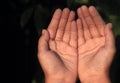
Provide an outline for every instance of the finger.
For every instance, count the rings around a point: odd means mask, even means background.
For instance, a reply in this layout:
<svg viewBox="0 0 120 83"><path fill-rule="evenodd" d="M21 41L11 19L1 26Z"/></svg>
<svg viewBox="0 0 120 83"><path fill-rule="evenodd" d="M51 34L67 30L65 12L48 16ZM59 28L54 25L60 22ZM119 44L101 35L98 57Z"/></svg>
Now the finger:
<svg viewBox="0 0 120 83"><path fill-rule="evenodd" d="M58 40L62 40L65 28L69 15L70 10L67 8L65 8L62 13L62 14L59 25L57 30L56 37L55 39Z"/></svg>
<svg viewBox="0 0 120 83"><path fill-rule="evenodd" d="M112 31L112 24L110 23L108 23L105 28L105 32L106 44L106 48L111 49L113 50L111 51L115 51L115 40L114 35Z"/></svg>
<svg viewBox="0 0 120 83"><path fill-rule="evenodd" d="M91 35L93 38L98 37L100 36L99 31L98 31L94 22L91 16L90 16L88 8L86 6L82 6L81 8L86 22L90 31Z"/></svg>
<svg viewBox="0 0 120 83"><path fill-rule="evenodd" d="M92 37L88 28L87 23L86 23L82 13L81 8L78 8L77 12L78 14L78 16L81 20L83 26L84 36L85 40L91 39Z"/></svg>
<svg viewBox="0 0 120 83"><path fill-rule="evenodd" d="M72 22L75 18L75 12L73 11L71 11L69 15L68 22Z"/></svg>
<svg viewBox="0 0 120 83"><path fill-rule="evenodd" d="M54 39L56 35L56 31L60 20L61 14L62 16L62 11L59 9L57 9L54 14L50 23L48 27L48 30L50 34L50 38L53 39Z"/></svg>
<svg viewBox="0 0 120 83"><path fill-rule="evenodd" d="M80 19L77 19L77 23L78 33L78 46L83 45L81 44L85 43L84 34L82 24Z"/></svg>
<svg viewBox="0 0 120 83"><path fill-rule="evenodd" d="M98 12L94 6L90 6L89 9L90 14L92 17L92 18L94 21L98 30L99 30L99 32L103 37L104 35L104 29L105 23Z"/></svg>
<svg viewBox="0 0 120 83"><path fill-rule="evenodd" d="M71 11L69 15L68 21L66 25L65 30L63 37L63 41L67 43L70 41L70 32L71 28L70 28L72 20L73 21L75 17L75 12L73 11Z"/></svg>
<svg viewBox="0 0 120 83"><path fill-rule="evenodd" d="M74 47L77 48L77 26L75 21L72 21L71 26L71 30L70 39L70 43L69 44Z"/></svg>
<svg viewBox="0 0 120 83"><path fill-rule="evenodd" d="M44 53L48 51L48 44L49 38L49 34L47 30L43 30L42 33L42 35L39 40L38 45L38 53L41 52L39 53Z"/></svg>

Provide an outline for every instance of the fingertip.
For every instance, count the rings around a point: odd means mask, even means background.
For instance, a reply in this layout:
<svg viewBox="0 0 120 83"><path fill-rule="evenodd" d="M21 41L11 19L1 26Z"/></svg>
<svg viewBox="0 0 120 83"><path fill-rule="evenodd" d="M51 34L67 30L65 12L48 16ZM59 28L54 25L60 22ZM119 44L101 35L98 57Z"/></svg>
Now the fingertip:
<svg viewBox="0 0 120 83"><path fill-rule="evenodd" d="M97 15L96 10L97 9L93 6L90 6L88 9L91 14Z"/></svg>
<svg viewBox="0 0 120 83"><path fill-rule="evenodd" d="M67 20L69 16L70 11L69 8L64 8L62 14L61 19L63 19Z"/></svg>
<svg viewBox="0 0 120 83"><path fill-rule="evenodd" d="M69 8L65 7L67 8L62 9L65 10L69 11Z"/></svg>
<svg viewBox="0 0 120 83"><path fill-rule="evenodd" d="M96 7L92 5L91 6L90 5L88 9L91 11L97 11Z"/></svg>
<svg viewBox="0 0 120 83"><path fill-rule="evenodd" d="M71 13L74 14L75 14L75 11L71 10Z"/></svg>
<svg viewBox="0 0 120 83"><path fill-rule="evenodd" d="M43 43L44 42L48 42L49 38L49 32L45 29L42 30L42 35L39 39L39 42Z"/></svg>
<svg viewBox="0 0 120 83"><path fill-rule="evenodd" d="M85 5L84 5L80 8L83 10L87 9L88 7Z"/></svg>
<svg viewBox="0 0 120 83"><path fill-rule="evenodd" d="M112 29L112 23L109 23L107 24L110 29Z"/></svg>
<svg viewBox="0 0 120 83"><path fill-rule="evenodd" d="M44 28L42 31L42 35L44 35L46 30Z"/></svg>
<svg viewBox="0 0 120 83"><path fill-rule="evenodd" d="M75 11L72 10L70 13L70 15L75 16Z"/></svg>
<svg viewBox="0 0 120 83"><path fill-rule="evenodd" d="M47 32L47 30L45 29L44 30L43 28L42 33L44 36Z"/></svg>
<svg viewBox="0 0 120 83"><path fill-rule="evenodd" d="M108 23L105 28L106 29L105 32L107 38L109 39L113 39L114 37L113 31L111 30L112 28L112 23Z"/></svg>
<svg viewBox="0 0 120 83"><path fill-rule="evenodd" d="M70 12L70 9L69 8L65 8L64 7L63 12Z"/></svg>
<svg viewBox="0 0 120 83"><path fill-rule="evenodd" d="M90 10L92 10L96 8L92 5L90 6L89 7Z"/></svg>
<svg viewBox="0 0 120 83"><path fill-rule="evenodd" d="M106 24L105 30L105 34L109 33L110 31L111 33L112 27L112 23L107 23L109 24Z"/></svg>
<svg viewBox="0 0 120 83"><path fill-rule="evenodd" d="M49 32L45 29L43 29L42 32L43 37L47 42L49 39Z"/></svg>
<svg viewBox="0 0 120 83"><path fill-rule="evenodd" d="M59 13L63 11L59 8L58 8L54 11Z"/></svg>
<svg viewBox="0 0 120 83"><path fill-rule="evenodd" d="M78 13L81 11L80 6L77 10L77 14Z"/></svg>
<svg viewBox="0 0 120 83"><path fill-rule="evenodd" d="M59 19L62 13L62 10L59 8L55 10L54 15L53 15L55 19Z"/></svg>

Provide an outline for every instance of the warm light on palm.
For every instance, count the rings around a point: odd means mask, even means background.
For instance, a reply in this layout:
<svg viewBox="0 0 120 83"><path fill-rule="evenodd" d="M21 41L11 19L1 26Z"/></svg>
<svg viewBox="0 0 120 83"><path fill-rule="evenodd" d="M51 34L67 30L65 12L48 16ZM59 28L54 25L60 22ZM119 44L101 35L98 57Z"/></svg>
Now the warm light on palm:
<svg viewBox="0 0 120 83"><path fill-rule="evenodd" d="M98 75L96 74L101 71L102 72L103 72L102 69L105 71L104 69L106 69L103 67L107 67L106 66L104 62L106 61L102 61L107 59L107 57L103 55L107 54L106 53L106 50L104 49L105 43L105 37L99 37L101 38L97 38L91 39L86 41L86 43L80 46L79 45L78 51L79 49L79 60L78 65L79 63L78 67L79 66L78 70L81 76L81 73L86 76L88 75L89 76L88 72L92 74L92 72L94 76L94 74ZM103 58L104 56L104 60Z"/></svg>
<svg viewBox="0 0 120 83"><path fill-rule="evenodd" d="M61 63L63 63L63 67L67 68L65 69L72 72L74 72L78 69L76 69L77 67L76 62L77 64L77 48L71 46L67 43L63 41L55 40L50 40L49 47L50 45L50 51L51 49L54 53L55 52L56 55L54 56L59 57L60 60L58 61Z"/></svg>
<svg viewBox="0 0 120 83"><path fill-rule="evenodd" d="M100 37L98 38L90 39L85 42L84 44L79 46L79 49L78 47L80 57L83 58L86 56L88 55L86 54L94 54L92 55L96 54L97 51L103 47L104 47L105 43L105 37Z"/></svg>

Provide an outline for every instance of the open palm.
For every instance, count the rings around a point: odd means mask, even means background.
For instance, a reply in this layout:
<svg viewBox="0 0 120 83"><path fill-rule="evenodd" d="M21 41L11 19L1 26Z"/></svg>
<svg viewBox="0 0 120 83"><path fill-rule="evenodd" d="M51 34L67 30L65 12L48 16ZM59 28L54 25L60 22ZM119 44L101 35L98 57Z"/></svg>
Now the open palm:
<svg viewBox="0 0 120 83"><path fill-rule="evenodd" d="M109 23L110 24L105 24L101 17L95 8L95 7L92 6L88 8L85 6L83 6L77 10L78 16L79 17L76 22L75 20L74 22L75 13L67 8L66 8L62 11L59 9L56 10L51 21L50 25L49 25L47 30L43 30L42 36L40 38L38 46L38 58L45 74L46 78L53 79L51 80L57 79L57 81L52 81L47 83L55 83L59 80L63 80L63 78L67 78L67 79L66 83L73 83L76 81L77 75L78 74L80 79L82 82L88 78L91 77L95 77L104 76L101 74L108 75L110 65L113 59L115 51L114 38L111 28L113 26ZM63 81L60 82L63 83Z"/></svg>
<svg viewBox="0 0 120 83"><path fill-rule="evenodd" d="M73 21L74 19L74 15L75 15L73 11L70 12L69 9L65 8L62 13L62 11L60 9L56 10L51 21L50 26L49 24L48 30L44 30L43 35L40 39L39 44L39 52L38 57L42 67L44 71L46 76L50 76L54 78L65 77L67 76L68 80L72 82L74 82L76 81L77 73L77 30L75 21Z"/></svg>
<svg viewBox="0 0 120 83"><path fill-rule="evenodd" d="M94 7L92 6L88 8L86 6L82 6L82 7L78 9L78 13L79 19L77 20L78 32L78 53L79 57L78 62L78 71L80 79L83 80L92 76L100 76L100 74L108 73L108 70L110 65L113 58L114 53L115 51L113 35L111 29L110 31L111 24L105 24L104 22Z"/></svg>

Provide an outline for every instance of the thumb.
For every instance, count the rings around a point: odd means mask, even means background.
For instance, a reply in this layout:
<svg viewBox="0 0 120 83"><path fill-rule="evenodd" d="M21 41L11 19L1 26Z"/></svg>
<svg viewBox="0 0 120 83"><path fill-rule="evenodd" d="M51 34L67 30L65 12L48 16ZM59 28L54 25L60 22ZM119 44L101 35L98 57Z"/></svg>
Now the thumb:
<svg viewBox="0 0 120 83"><path fill-rule="evenodd" d="M48 51L49 45L48 44L49 38L49 34L47 30L43 29L42 31L42 35L39 40L38 43L38 54L39 52L42 53L46 53L44 52Z"/></svg>
<svg viewBox="0 0 120 83"><path fill-rule="evenodd" d="M106 43L106 46L104 47L111 49L115 49L115 40L114 35L112 31L112 24L110 23L108 23L105 28L105 35L106 41L105 39Z"/></svg>

